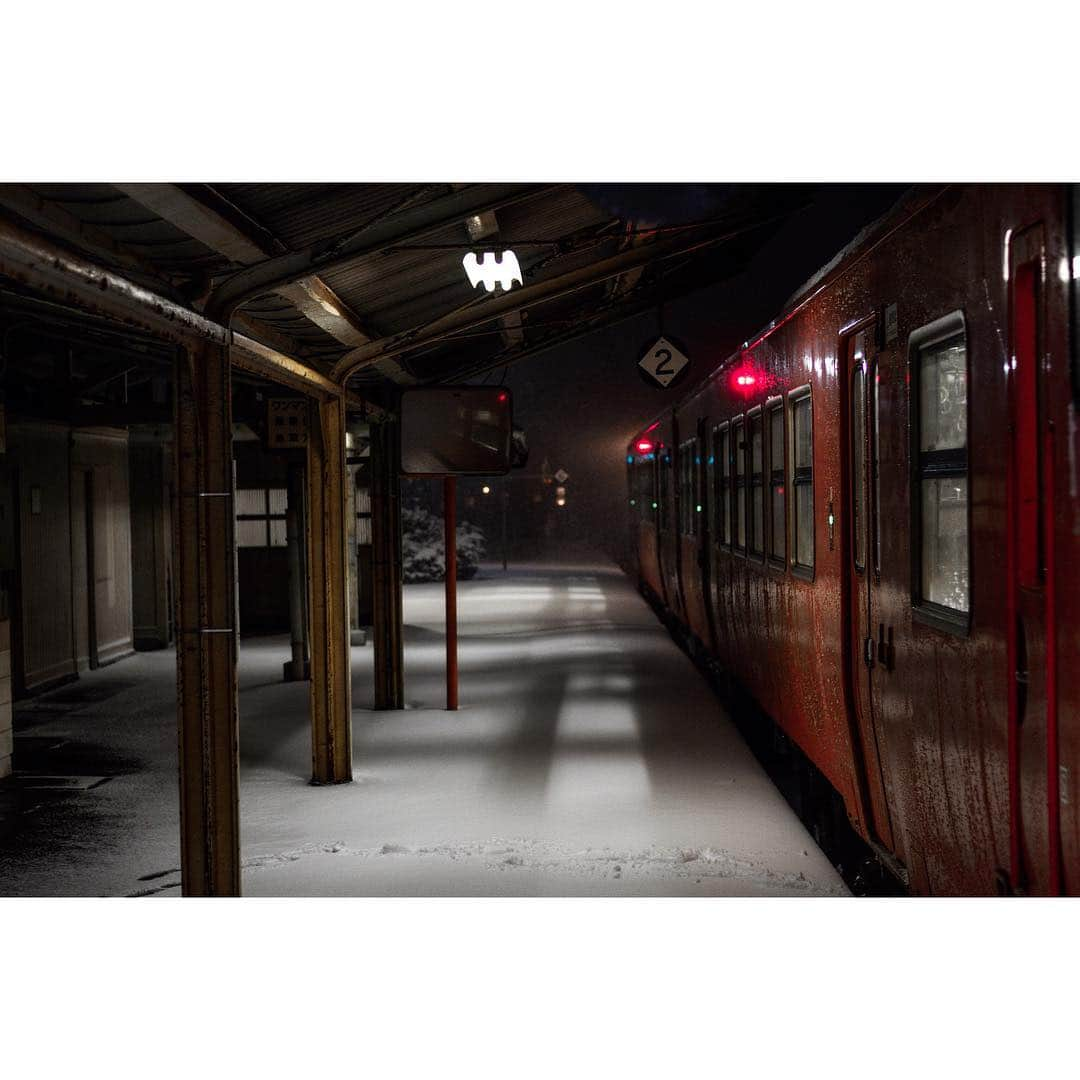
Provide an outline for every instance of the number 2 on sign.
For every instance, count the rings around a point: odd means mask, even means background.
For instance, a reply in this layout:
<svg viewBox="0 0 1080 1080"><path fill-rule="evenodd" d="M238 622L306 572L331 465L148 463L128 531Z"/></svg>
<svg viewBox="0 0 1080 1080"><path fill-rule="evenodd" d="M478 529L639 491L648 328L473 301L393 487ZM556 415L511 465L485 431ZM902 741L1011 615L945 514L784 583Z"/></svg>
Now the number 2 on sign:
<svg viewBox="0 0 1080 1080"><path fill-rule="evenodd" d="M655 371L656 377L665 377L674 375L675 371L666 365L670 363L672 355L669 349L662 348L655 351L654 355L659 361Z"/></svg>

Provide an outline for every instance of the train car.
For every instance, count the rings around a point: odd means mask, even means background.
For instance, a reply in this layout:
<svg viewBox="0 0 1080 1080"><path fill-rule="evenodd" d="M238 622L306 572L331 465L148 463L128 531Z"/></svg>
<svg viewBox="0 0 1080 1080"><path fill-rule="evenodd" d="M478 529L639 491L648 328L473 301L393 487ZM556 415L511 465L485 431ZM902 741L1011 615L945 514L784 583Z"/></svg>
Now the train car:
<svg viewBox="0 0 1080 1080"><path fill-rule="evenodd" d="M1080 195L1075 185L953 185L912 191L822 270L772 323L630 441L627 456L639 582L693 648L722 666L800 748L842 799L852 825L914 894L1075 894L1080 891L1080 679L1080 594L1071 572L1080 562L1080 529L1077 341Z"/></svg>

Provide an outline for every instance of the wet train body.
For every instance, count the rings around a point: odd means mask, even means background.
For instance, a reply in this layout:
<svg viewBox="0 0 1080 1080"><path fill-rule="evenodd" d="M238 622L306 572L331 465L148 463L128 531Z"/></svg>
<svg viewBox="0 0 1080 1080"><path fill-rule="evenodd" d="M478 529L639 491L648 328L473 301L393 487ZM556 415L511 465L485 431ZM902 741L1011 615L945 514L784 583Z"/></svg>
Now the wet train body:
<svg viewBox="0 0 1080 1080"><path fill-rule="evenodd" d="M849 821L912 892L920 894L1080 893L1080 678L1080 594L1073 571L1080 563L1077 406L1078 191L1071 185L973 185L914 190L812 280L773 323L631 440L627 452L631 526L640 585L693 647L723 669L799 747L842 800Z"/></svg>

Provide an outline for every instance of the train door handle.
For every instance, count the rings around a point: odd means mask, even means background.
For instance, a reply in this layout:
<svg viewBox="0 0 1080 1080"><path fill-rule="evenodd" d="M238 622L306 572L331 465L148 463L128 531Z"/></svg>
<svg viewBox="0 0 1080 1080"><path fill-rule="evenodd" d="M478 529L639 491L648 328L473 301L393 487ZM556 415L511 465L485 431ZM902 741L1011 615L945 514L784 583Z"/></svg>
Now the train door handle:
<svg viewBox="0 0 1080 1080"><path fill-rule="evenodd" d="M894 632L893 627L889 626L886 633L886 627L884 623L879 623L877 647L877 658L887 671L892 671L894 667L895 657Z"/></svg>
<svg viewBox="0 0 1080 1080"><path fill-rule="evenodd" d="M872 665L871 655L876 654L876 660L888 671L892 671L894 667L895 657L894 632L892 626L888 627L887 634L885 623L879 623L876 650L872 639L867 638L868 667Z"/></svg>

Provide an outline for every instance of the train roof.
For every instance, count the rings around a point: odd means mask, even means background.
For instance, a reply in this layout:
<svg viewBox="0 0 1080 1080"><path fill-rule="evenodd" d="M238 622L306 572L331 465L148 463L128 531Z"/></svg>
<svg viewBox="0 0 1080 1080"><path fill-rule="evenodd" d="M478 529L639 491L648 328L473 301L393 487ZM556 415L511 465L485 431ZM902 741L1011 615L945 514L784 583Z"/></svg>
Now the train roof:
<svg viewBox="0 0 1080 1080"><path fill-rule="evenodd" d="M941 185L929 188L919 185L908 190L887 210L865 226L826 263L795 291L775 318L746 340L674 403L649 418L627 441L631 442L647 431L654 429L664 416L695 396L748 348L752 348L764 340L776 329L788 321L819 292L853 266L897 228L939 197L949 185Z"/></svg>

